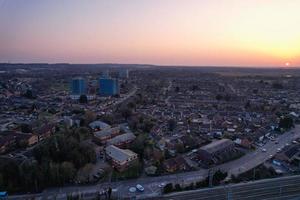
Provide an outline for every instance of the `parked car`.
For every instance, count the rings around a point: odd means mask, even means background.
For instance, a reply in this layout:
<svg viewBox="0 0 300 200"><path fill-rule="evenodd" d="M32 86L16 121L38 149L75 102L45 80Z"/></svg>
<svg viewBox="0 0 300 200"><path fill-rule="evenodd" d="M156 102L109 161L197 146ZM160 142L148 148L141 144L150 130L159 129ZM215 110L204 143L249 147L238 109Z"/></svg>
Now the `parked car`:
<svg viewBox="0 0 300 200"><path fill-rule="evenodd" d="M144 187L142 185L138 184L136 186L137 190L140 190L138 191L143 192L144 191Z"/></svg>
<svg viewBox="0 0 300 200"><path fill-rule="evenodd" d="M134 187L130 187L129 190L129 192L133 193L136 192L136 188Z"/></svg>
<svg viewBox="0 0 300 200"><path fill-rule="evenodd" d="M158 187L161 188L165 187L166 184L163 182L159 184Z"/></svg>
<svg viewBox="0 0 300 200"><path fill-rule="evenodd" d="M278 154L281 150L281 148L277 148L277 152Z"/></svg>

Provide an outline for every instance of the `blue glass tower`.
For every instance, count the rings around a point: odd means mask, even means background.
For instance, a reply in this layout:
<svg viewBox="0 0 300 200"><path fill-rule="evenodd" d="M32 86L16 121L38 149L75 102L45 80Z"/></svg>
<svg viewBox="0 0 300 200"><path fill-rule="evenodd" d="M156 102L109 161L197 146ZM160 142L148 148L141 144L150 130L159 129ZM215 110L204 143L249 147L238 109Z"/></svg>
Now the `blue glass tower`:
<svg viewBox="0 0 300 200"><path fill-rule="evenodd" d="M71 91L72 95L81 95L86 94L86 86L85 79L81 78L74 78L73 80L72 78Z"/></svg>
<svg viewBox="0 0 300 200"><path fill-rule="evenodd" d="M119 86L118 79L108 78L100 78L99 81L99 92L100 96L109 96L118 95L119 93Z"/></svg>

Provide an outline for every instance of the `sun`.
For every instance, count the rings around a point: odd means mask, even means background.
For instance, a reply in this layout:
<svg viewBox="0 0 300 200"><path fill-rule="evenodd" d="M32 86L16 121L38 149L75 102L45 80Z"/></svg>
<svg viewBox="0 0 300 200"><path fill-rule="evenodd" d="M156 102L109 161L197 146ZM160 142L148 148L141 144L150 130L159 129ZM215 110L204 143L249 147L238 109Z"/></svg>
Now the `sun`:
<svg viewBox="0 0 300 200"><path fill-rule="evenodd" d="M287 67L291 66L290 65L290 62L286 62L285 65Z"/></svg>

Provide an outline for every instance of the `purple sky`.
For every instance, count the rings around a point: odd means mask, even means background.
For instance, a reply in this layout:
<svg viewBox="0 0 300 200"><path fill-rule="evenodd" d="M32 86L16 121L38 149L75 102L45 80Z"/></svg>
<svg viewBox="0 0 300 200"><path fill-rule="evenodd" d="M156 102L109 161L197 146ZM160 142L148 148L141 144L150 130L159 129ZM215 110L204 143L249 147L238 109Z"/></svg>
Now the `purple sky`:
<svg viewBox="0 0 300 200"><path fill-rule="evenodd" d="M187 65L277 66L285 66L288 61L291 66L300 66L300 0L185 0L47 0L0 0L0 62L39 62L102 63L107 62Z"/></svg>

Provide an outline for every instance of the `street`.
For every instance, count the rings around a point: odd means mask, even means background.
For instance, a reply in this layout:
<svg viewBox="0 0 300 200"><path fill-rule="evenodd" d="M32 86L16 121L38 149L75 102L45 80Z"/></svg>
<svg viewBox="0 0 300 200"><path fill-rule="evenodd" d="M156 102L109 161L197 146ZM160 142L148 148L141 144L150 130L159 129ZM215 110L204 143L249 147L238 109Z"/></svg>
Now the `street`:
<svg viewBox="0 0 300 200"><path fill-rule="evenodd" d="M138 198L152 197L160 195L162 188L158 187L160 183L170 183L189 184L197 181L202 180L207 177L208 173L208 169L200 169L202 170L181 173L177 174L167 175L156 177L152 177L140 178L132 180L128 180L109 183L105 183L89 186L74 186L59 188L46 189L42 193L29 195L10 196L9 199L24 199L34 197L42 197L48 199L54 199L55 195L59 199L60 195L64 200L67 194L78 193L84 194L89 193L94 194L101 189L105 188L112 187L114 191L114 195L122 198L135 196ZM269 159L271 154L274 155L276 154L277 148L280 148L288 143L290 144L296 137L300 137L300 126L298 125L292 130L286 133L281 135L277 138L279 144L275 144L275 142L270 140L263 146L268 151L262 152L259 148L236 160L226 163L214 168L215 169L221 169L229 173L229 177L231 174L238 175L259 165ZM140 192L130 193L128 188L136 186L136 184L141 184L145 188L145 192Z"/></svg>

